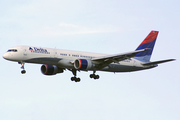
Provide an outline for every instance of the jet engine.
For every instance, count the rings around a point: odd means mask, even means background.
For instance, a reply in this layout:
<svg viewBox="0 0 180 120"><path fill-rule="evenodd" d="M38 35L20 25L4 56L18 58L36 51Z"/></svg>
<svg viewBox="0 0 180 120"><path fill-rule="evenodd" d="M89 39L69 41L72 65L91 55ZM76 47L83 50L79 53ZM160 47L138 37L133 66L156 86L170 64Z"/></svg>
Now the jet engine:
<svg viewBox="0 0 180 120"><path fill-rule="evenodd" d="M45 75L54 75L58 73L63 73L63 69L61 68L56 67L58 66L52 65L42 65L41 68L41 72Z"/></svg>
<svg viewBox="0 0 180 120"><path fill-rule="evenodd" d="M92 69L93 65L94 64L90 61L92 60L82 59L76 59L74 63L74 65L75 69L82 70L88 70Z"/></svg>

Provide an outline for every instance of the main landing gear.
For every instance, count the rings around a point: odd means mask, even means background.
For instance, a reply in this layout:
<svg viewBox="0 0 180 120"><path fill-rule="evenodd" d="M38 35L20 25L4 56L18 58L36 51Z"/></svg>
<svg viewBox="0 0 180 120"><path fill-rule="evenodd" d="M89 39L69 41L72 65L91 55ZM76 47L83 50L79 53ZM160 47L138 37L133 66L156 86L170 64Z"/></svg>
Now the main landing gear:
<svg viewBox="0 0 180 120"><path fill-rule="evenodd" d="M99 79L99 75L91 74L90 73L90 78Z"/></svg>
<svg viewBox="0 0 180 120"><path fill-rule="evenodd" d="M76 77L77 73L77 70L75 69L67 69L69 70L73 73L74 77L71 77L71 81L80 82L81 79ZM97 71L93 71L93 74L90 74L90 78L94 78L95 80L100 78L98 74L97 76L95 73Z"/></svg>
<svg viewBox="0 0 180 120"><path fill-rule="evenodd" d="M97 71L93 71L93 74L90 74L90 78L99 79L100 78L98 74L97 76L95 73Z"/></svg>
<svg viewBox="0 0 180 120"><path fill-rule="evenodd" d="M80 82L80 78L78 78L76 77L77 73L77 70L73 69L71 70L74 76L75 77L71 77L71 81Z"/></svg>
<svg viewBox="0 0 180 120"><path fill-rule="evenodd" d="M22 62L19 62L20 65L21 63L21 69L23 69L21 72L23 74L27 73L26 72L25 68L24 70L24 65L26 63Z"/></svg>

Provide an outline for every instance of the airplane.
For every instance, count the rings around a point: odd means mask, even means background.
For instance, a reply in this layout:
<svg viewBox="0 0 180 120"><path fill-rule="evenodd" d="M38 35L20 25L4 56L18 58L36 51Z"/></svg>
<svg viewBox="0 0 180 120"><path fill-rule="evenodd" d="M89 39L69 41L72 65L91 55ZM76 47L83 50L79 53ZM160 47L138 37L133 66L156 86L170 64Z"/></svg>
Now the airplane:
<svg viewBox="0 0 180 120"><path fill-rule="evenodd" d="M100 76L95 74L97 72L95 71L118 72L127 72L143 70L153 68L158 66L158 64L171 61L173 61L176 59L169 59L151 62L150 60L153 50L159 31L156 31L152 30L139 46L138 45L137 50L125 53L111 55L86 52L74 51L71 50L53 49L41 47L25 46L19 46L10 48L7 52L3 54L3 58L11 61L18 62L23 70L20 72L23 74L27 73L26 72L24 67L25 63L31 63L42 64L41 69L42 74L47 75L55 75L58 73L62 73L66 70L70 70L73 74L75 76L71 77L71 80L76 82L80 82L80 78L77 77L77 71L93 71L93 74L90 74L90 78L94 78L95 80L100 78Z"/></svg>

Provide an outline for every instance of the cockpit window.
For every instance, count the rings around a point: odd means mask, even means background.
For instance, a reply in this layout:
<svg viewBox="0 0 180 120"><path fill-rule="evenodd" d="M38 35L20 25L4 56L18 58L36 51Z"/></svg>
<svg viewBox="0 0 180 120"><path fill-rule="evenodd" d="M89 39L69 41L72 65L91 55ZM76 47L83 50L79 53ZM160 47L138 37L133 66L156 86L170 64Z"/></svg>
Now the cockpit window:
<svg viewBox="0 0 180 120"><path fill-rule="evenodd" d="M6 52L17 52L17 49L10 49Z"/></svg>

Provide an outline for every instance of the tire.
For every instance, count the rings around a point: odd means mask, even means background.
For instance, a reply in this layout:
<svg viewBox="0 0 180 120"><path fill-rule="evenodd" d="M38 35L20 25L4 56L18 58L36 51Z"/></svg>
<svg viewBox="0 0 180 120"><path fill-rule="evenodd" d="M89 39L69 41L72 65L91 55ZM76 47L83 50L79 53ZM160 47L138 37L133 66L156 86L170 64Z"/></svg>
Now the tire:
<svg viewBox="0 0 180 120"><path fill-rule="evenodd" d="M97 75L96 74L95 79L99 79L99 75Z"/></svg>
<svg viewBox="0 0 180 120"><path fill-rule="evenodd" d="M94 78L94 75L92 74L90 74L90 78Z"/></svg>
<svg viewBox="0 0 180 120"><path fill-rule="evenodd" d="M24 70L22 70L21 73L24 74L27 72Z"/></svg>
<svg viewBox="0 0 180 120"><path fill-rule="evenodd" d="M80 78L76 78L75 81L76 82L80 82Z"/></svg>

